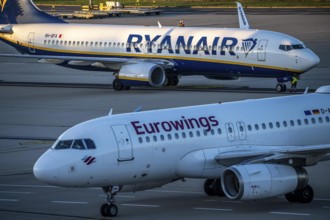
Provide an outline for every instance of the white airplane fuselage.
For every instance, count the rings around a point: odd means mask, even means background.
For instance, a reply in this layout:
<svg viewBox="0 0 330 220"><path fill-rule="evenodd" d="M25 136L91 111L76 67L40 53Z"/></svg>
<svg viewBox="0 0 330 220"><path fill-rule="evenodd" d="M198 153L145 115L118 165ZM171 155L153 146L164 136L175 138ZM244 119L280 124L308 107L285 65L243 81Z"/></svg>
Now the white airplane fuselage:
<svg viewBox="0 0 330 220"><path fill-rule="evenodd" d="M21 24L12 26L13 34L9 35L3 34L2 39L10 43L26 53L37 55L80 56L115 57L145 59L165 59L174 61L175 68L181 75L206 74L213 75L230 73L234 76L252 76L275 77L287 76L292 73L303 73L316 65L319 61L318 57L310 50L304 47L302 42L290 36L272 31L213 28L175 27L156 27L108 25L70 24ZM299 47L286 51L280 49L279 45L295 45ZM106 66L113 69L119 68L114 64ZM86 62L85 65L92 63Z"/></svg>
<svg viewBox="0 0 330 220"><path fill-rule="evenodd" d="M186 177L197 178L219 178L224 170L229 166L237 164L235 157L228 162L216 160L216 156L224 156L236 152L248 155L252 152L260 152L260 156L276 152L292 150L298 147L302 149L309 146L325 145L330 143L330 86L319 89L315 94L296 95L285 97L252 100L160 110L106 116L79 124L71 128L61 135L51 148L37 161L34 167L34 174L40 180L53 185L72 187L85 187L98 186L102 187L114 185L125 186L156 182L169 182L173 180ZM78 139L90 139L94 141L96 149L58 149L59 142ZM315 160L311 158L298 166L305 166L314 165L320 158L315 155Z"/></svg>

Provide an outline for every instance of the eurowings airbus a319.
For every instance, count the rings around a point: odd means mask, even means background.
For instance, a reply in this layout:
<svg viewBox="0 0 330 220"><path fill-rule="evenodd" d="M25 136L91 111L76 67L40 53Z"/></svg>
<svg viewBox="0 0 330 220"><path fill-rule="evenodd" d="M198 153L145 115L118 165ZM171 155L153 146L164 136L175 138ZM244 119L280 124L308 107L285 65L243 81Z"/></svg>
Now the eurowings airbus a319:
<svg viewBox="0 0 330 220"><path fill-rule="evenodd" d="M304 167L315 165L319 162L330 159L330 86L324 86L317 89L315 93L254 100L248 100L233 102L122 114L105 116L79 124L69 129L60 136L50 149L45 152L35 163L33 171L36 178L48 184L66 187L102 187L107 196L107 202L101 208L101 214L105 216L117 216L118 209L114 202L115 194L120 191L135 191L158 187L183 178L199 178L206 179L204 189L208 195L218 194L237 200L255 200L285 195L288 201L293 202L310 203L313 199L313 189L308 183L308 174Z"/></svg>
<svg viewBox="0 0 330 220"><path fill-rule="evenodd" d="M71 68L92 70L113 71L115 76L112 87L116 90L128 89L132 86L176 86L179 82L179 76L196 75L202 75L210 79L236 79L240 77L266 77L277 78L278 82L282 82L281 79L301 74L316 66L320 62L319 58L298 39L281 33L271 31L250 29L249 24L241 4L237 3L240 28L177 27L153 26L133 26L111 25L81 24L70 24L41 11L29 0L2 0L0 10L0 39L14 47L25 55L22 57L39 58L41 62L47 62ZM279 83L276 86L277 91L285 91L286 87L284 83Z"/></svg>

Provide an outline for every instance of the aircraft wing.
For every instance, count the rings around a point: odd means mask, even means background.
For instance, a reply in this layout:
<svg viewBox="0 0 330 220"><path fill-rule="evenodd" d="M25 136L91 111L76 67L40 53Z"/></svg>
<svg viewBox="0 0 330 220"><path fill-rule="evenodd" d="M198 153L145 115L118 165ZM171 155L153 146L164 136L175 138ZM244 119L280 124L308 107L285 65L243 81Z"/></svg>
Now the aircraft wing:
<svg viewBox="0 0 330 220"><path fill-rule="evenodd" d="M131 64L143 62L149 62L161 65L166 68L171 68L174 66L174 62L170 61L171 60L157 59L147 59L125 58L103 57L93 57L71 56L60 56L38 55L32 55L12 54L0 54L0 57L19 58L33 59L37 59L44 63L59 63L67 61L76 61L89 62L93 63L94 62L98 62L106 64L120 64L123 66L129 64Z"/></svg>
<svg viewBox="0 0 330 220"><path fill-rule="evenodd" d="M225 151L217 155L214 159L220 164L226 166L230 166L238 164L268 163L286 164L294 166L310 166L315 164L320 161L330 160L330 144L323 145L297 146L281 146L283 147L275 146L248 146L244 147L240 150L235 150Z"/></svg>

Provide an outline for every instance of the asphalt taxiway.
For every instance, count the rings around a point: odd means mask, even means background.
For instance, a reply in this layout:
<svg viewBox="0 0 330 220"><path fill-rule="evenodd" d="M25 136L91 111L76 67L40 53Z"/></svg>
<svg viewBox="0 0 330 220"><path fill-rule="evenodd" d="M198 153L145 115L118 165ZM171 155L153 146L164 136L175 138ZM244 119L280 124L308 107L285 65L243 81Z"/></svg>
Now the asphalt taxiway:
<svg viewBox="0 0 330 220"><path fill-rule="evenodd" d="M80 122L107 114L112 107L114 114L132 111L140 106L146 110L258 98L269 97L289 94L279 94L273 91L275 84L274 79L262 79L248 78L235 81L214 81L198 77L183 77L178 89L154 89L142 88L119 92L113 91L111 87L112 75L107 72L85 72L63 68L53 65L36 63L32 60L17 60L2 58L0 62L0 216L1 220L10 219L105 219L99 214L99 209L105 198L101 189L68 189L49 186L37 181L32 174L32 168L35 161L53 142L64 130ZM220 197L207 197L203 192L203 180L188 179L184 182L175 182L161 188L133 193L119 193L117 197L119 212L117 219L228 219L328 219L330 212L330 191L329 162L322 162L316 166L308 168L310 180L315 192L315 200L309 204L290 204L283 197L254 201L233 201ZM304 14L298 11L295 13L276 15L254 14L248 16L251 26L283 32L297 37L320 56L321 64L304 75L298 85L301 93L306 86L314 89L323 85L330 85L330 57L328 40L330 36L329 24L330 14ZM211 12L202 15L198 13L177 14L173 13L165 14L159 17L123 17L89 21L69 20L73 22L155 25L158 19L164 25L175 25L180 19L184 19L187 25L202 26L237 26L237 14L222 14ZM1 43L0 52L15 52Z"/></svg>

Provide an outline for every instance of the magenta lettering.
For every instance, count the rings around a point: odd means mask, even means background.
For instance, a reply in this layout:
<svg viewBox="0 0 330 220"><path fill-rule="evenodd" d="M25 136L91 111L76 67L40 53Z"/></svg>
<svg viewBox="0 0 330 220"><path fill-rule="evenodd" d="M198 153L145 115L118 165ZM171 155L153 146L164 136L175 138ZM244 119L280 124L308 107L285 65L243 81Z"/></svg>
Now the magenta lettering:
<svg viewBox="0 0 330 220"><path fill-rule="evenodd" d="M131 122L132 125L136 134L138 135L149 134L153 134L163 132L179 131L199 128L203 128L207 131L209 131L214 127L218 126L219 125L219 121L217 120L215 116L202 117L196 118L186 118L185 116L181 116L181 118L177 120L149 122L145 123L139 121L135 121Z"/></svg>

